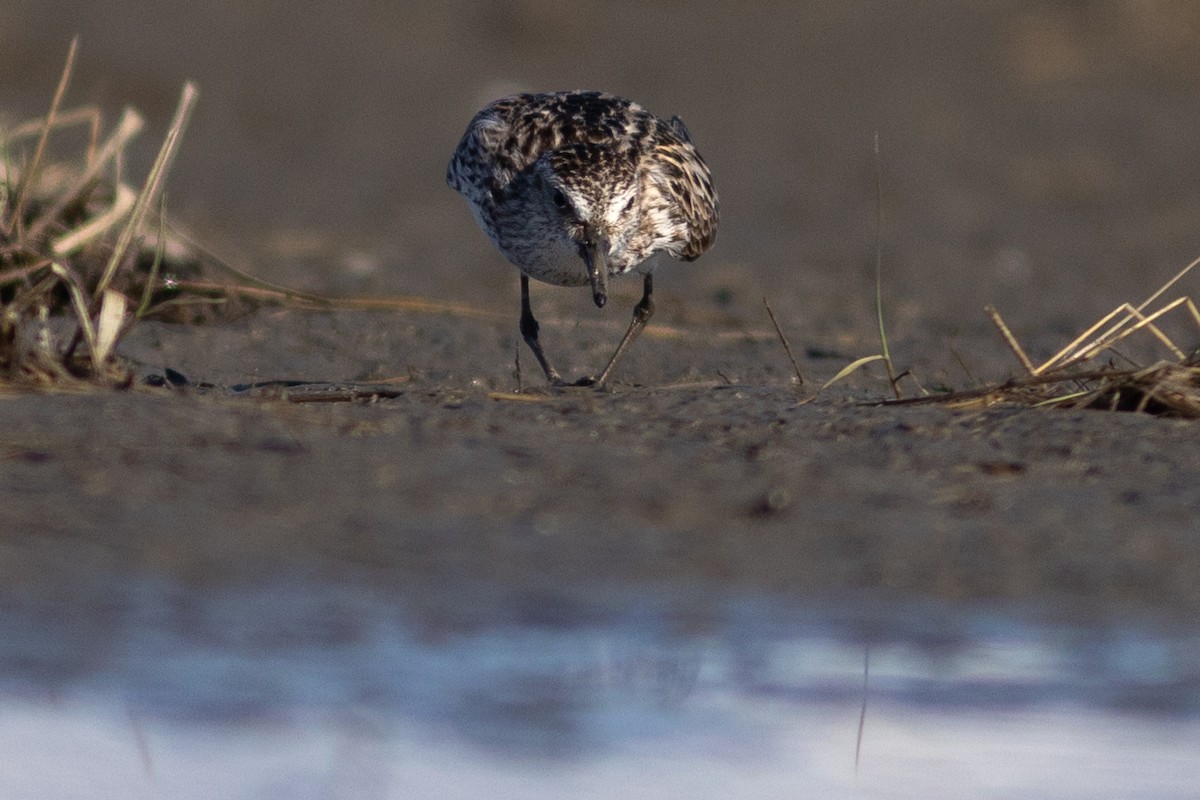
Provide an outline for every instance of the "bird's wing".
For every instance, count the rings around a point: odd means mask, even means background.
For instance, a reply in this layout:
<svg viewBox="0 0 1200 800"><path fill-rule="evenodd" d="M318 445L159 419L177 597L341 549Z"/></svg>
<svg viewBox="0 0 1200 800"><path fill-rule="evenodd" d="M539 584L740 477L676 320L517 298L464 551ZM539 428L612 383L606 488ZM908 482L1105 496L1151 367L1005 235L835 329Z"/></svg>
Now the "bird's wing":
<svg viewBox="0 0 1200 800"><path fill-rule="evenodd" d="M539 94L524 94L503 98L488 105L473 118L448 167L447 183L461 193L465 184L493 192L502 191L515 176L547 152L571 145L601 143L631 136L647 130L651 118L647 112L625 99L599 92L569 91Z"/></svg>
<svg viewBox="0 0 1200 800"><path fill-rule="evenodd" d="M670 121L670 127L679 138L684 142L689 144L693 144L693 140L689 131L681 118L677 116L673 116Z"/></svg>

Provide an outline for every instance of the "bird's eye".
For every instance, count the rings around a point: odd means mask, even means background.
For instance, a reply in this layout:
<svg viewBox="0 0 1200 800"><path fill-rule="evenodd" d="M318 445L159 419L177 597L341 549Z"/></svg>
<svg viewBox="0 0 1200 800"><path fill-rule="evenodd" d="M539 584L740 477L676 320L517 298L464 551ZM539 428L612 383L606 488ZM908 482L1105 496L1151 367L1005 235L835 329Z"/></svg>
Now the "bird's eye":
<svg viewBox="0 0 1200 800"><path fill-rule="evenodd" d="M562 190L556 189L553 194L552 199L555 206L560 210L566 210L569 206L568 201Z"/></svg>

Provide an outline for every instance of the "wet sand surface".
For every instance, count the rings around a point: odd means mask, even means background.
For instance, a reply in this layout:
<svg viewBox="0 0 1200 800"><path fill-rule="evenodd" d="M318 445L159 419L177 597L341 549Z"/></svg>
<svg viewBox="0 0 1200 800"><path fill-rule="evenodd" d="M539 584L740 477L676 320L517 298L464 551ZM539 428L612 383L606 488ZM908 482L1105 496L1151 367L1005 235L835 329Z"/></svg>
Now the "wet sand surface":
<svg viewBox="0 0 1200 800"><path fill-rule="evenodd" d="M19 500L6 508L13 585L65 570L49 591L72 591L81 572L161 570L174 580L220 583L303 569L336 570L338 564L382 570L419 595L446 581L494 580L519 590L571 594L580 580L734 587L795 596L883 589L951 599L1030 602L1090 621L1150 611L1190 618L1196 608L1194 517L1200 491L1190 479L1192 425L1135 416L1002 410L965 414L935 409L883 410L830 400L798 406L788 388L730 386L707 389L651 389L496 400L479 389L408 388L401 397L364 405L303 405L133 392L98 396L5 398L5 415L21 428L6 437L6 490ZM68 541L82 548L65 564L56 559ZM104 436L80 437L87 425L108 431Z"/></svg>
<svg viewBox="0 0 1200 800"><path fill-rule="evenodd" d="M676 632L726 614L731 597L822 617L851 642L969 638L975 614L1164 637L1193 636L1200 597L1200 430L1195 422L1093 411L863 406L889 393L877 368L811 397L846 362L879 351L873 311L877 131L882 148L884 299L893 357L928 387L967 388L1019 372L981 308L994 303L1034 358L1046 358L1119 302L1140 301L1200 252L1195 223L1200 216L1200 59L1192 47L1200 16L1188 3L826 3L726 8L718 4L453 3L422 11L210 3L201 8L121 2L101 13L70 3L50 22L39 4L16 4L0 33L0 109L14 117L38 114L49 100L71 33L83 34L72 100L138 108L152 121L141 157L148 161L184 79L198 80L202 98L169 184L171 216L227 260L273 282L337 296L418 296L465 305L479 313L249 311L209 326L139 324L121 346L141 376L175 370L218 387L267 380L389 381L398 396L363 403L303 404L189 388L0 396L0 600L18 621L54 640L14 637L3 670L7 684L68 693L102 669L110 642L147 627L129 585L178 586L169 625L187 628L189 608L219 594L268 586L352 587L403 615L423 643L504 623L567 630L650 600ZM608 389L516 394L517 280L443 181L444 164L468 119L483 102L513 89L606 88L685 119L715 175L724 214L716 248L695 264L664 264L656 282L659 313ZM640 286L618 282L603 312L582 291L534 286L546 349L573 376L599 367L621 334ZM1195 713L1197 661L1187 648L1132 706ZM501 728L515 707L532 730L545 697L506 687L512 705L484 716ZM762 305L766 297L796 350L806 382L799 388ZM299 618L336 637L340 616L308 608ZM1186 350L1200 337L1182 317L1166 326ZM523 388L541 386L531 355L521 352ZM1125 352L1144 361L1167 355L1136 341ZM1166 785L1145 796L1188 796Z"/></svg>

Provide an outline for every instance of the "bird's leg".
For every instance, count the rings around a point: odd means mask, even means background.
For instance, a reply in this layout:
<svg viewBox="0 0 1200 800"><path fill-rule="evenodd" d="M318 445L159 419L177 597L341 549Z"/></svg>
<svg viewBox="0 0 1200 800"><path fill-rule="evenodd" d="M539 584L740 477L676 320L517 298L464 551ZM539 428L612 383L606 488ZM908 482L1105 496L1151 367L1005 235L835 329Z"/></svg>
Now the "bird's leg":
<svg viewBox="0 0 1200 800"><path fill-rule="evenodd" d="M529 277L522 273L520 277L521 299L521 307L520 328L523 338L534 354L543 370L548 380L552 385L560 386L564 383L560 375L548 361L543 351L538 337L539 325L531 310L529 288Z"/></svg>
<svg viewBox="0 0 1200 800"><path fill-rule="evenodd" d="M646 274L644 280L644 292L642 298L634 308L632 320L624 335L607 365L599 377L589 382L598 388L603 387L606 383L618 361L629 347L638 337L655 311L652 296L653 285L652 274Z"/></svg>

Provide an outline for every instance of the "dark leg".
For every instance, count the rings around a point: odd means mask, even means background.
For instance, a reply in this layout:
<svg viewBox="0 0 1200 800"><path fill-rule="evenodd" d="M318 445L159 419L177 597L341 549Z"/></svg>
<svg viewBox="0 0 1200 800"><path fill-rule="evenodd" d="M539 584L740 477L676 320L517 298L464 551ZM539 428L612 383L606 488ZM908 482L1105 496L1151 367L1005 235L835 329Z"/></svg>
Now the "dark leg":
<svg viewBox="0 0 1200 800"><path fill-rule="evenodd" d="M563 384L560 375L548 361L538 340L539 325L532 312L530 303L529 284L528 276L523 273L520 277L521 297L521 307L520 328L523 338L534 354L543 370L549 382L553 385L559 386Z"/></svg>
<svg viewBox="0 0 1200 800"><path fill-rule="evenodd" d="M641 299L634 309L632 320L622 339L601 375L594 381L594 385L603 388L617 363L631 344L636 340L653 314L654 306L652 298L653 282L651 274L647 274L644 279L644 292Z"/></svg>

